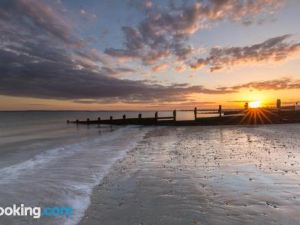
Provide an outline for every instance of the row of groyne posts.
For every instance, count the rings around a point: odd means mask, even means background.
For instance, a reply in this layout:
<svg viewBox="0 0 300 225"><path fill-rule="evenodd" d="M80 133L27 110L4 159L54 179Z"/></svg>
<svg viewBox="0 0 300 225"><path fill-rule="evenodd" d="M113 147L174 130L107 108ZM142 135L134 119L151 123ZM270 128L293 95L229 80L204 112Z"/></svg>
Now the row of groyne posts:
<svg viewBox="0 0 300 225"><path fill-rule="evenodd" d="M158 116L158 112L155 112L155 114L154 118L144 118L142 117L142 113L139 113L138 116L137 120L140 121L142 121L144 119L154 119L156 122L162 120L176 121L177 110L173 110L173 116L169 116L161 117ZM125 122L128 118L126 116L126 114L125 113L122 117L122 119L114 119L112 115L111 117L110 115L109 120L104 120L107 121L124 120ZM89 119L91 118L87 118L85 122L87 123L91 123L93 121ZM102 121L100 116L99 118L98 116L97 121L100 123ZM84 121L79 121L77 118L77 120L73 122L78 123L82 122ZM67 123L69 123L72 121L67 120ZM131 119L135 119L136 118L129 118Z"/></svg>
<svg viewBox="0 0 300 225"><path fill-rule="evenodd" d="M127 118L125 113L121 119L114 119L113 116L110 116L108 120L103 120L107 122L112 121L110 122L117 121L122 122L122 119L124 122L128 120L133 120L140 121L152 119L155 121L153 122L164 121L174 121L175 123L177 116L177 110L173 110L172 112L172 116L165 116L159 117L157 110L154 115L154 118L146 118L148 117L143 118L141 113L138 114L138 118ZM101 123L101 117L98 117L96 121L95 119L94 121L89 118L88 118L84 121L76 120L72 122L76 123L87 123L85 124L93 123ZM199 117L198 116L198 114L205 114L205 110L198 110L196 106L193 111L194 111L194 118L196 121ZM222 105L219 105L218 110L214 111L210 110L206 110L209 111L211 113L220 115L218 116L221 117L222 117L223 112L222 111ZM67 123L69 123L72 121L67 120Z"/></svg>
<svg viewBox="0 0 300 225"><path fill-rule="evenodd" d="M172 123L176 122L177 113L176 109L172 111L172 116L159 116L158 112L155 112L154 117L143 117L141 112L139 113L137 118L127 118L125 113L120 119L114 119L113 116L110 116L109 119L103 120L99 117L95 120L91 120L88 118L85 120L79 120L71 121L67 120L67 123L86 124L102 124L100 123L107 124L154 124L158 122L165 123L163 122ZM217 110L209 109L211 110L205 109L199 110L196 106L193 111L194 115L194 120L197 121L201 118L206 119L202 116L197 116L200 114L208 114L215 115L211 117L218 117L220 118L224 116L234 116L242 114L246 114L250 109L248 102L245 102L244 109L236 110L223 110L222 105L219 105ZM275 108L269 108L266 110L271 110L274 112L275 109L279 116L282 109L286 111L287 107L282 107L280 99L277 99ZM296 103L294 110L299 110L298 108L298 103ZM192 119L188 121L193 121Z"/></svg>

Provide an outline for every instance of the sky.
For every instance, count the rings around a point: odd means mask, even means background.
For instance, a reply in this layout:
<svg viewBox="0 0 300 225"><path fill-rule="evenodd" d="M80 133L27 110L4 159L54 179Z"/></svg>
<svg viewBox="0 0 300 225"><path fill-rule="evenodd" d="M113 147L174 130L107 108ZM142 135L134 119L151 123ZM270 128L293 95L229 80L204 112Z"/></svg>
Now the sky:
<svg viewBox="0 0 300 225"><path fill-rule="evenodd" d="M0 0L0 110L141 110L174 109L213 108L221 104L226 108L242 107L245 101L259 101L266 106L272 106L279 97L284 104L293 104L300 100L300 1L294 0L88 0Z"/></svg>

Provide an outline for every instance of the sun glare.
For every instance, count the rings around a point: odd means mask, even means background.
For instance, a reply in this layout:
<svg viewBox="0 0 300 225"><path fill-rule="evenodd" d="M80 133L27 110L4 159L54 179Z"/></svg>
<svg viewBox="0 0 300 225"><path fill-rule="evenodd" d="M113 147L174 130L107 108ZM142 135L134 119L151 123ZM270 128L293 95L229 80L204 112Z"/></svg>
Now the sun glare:
<svg viewBox="0 0 300 225"><path fill-rule="evenodd" d="M249 107L252 108L257 108L261 107L261 102L259 101L251 101L253 102L249 102Z"/></svg>

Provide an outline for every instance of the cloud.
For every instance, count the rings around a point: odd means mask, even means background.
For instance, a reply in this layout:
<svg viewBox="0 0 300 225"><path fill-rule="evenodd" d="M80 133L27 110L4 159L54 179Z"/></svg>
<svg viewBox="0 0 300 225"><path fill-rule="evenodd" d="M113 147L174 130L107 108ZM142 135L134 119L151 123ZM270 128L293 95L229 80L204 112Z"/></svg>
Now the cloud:
<svg viewBox="0 0 300 225"><path fill-rule="evenodd" d="M136 72L137 71L131 68L121 67L119 67L115 68L103 66L101 69L101 70L103 73L104 74L108 74L110 76L114 76L119 77L127 74L131 74Z"/></svg>
<svg viewBox="0 0 300 225"><path fill-rule="evenodd" d="M166 70L169 66L168 64L162 63L164 64L160 64L156 66L152 67L152 71L154 72L158 72Z"/></svg>
<svg viewBox="0 0 300 225"><path fill-rule="evenodd" d="M201 86L189 86L186 84L165 86L156 84L148 84L142 81L136 81L114 78L108 75L111 71L94 72L85 68L79 68L62 52L55 53L60 56L56 61L52 60L38 60L30 56L7 50L0 49L0 69L2 73L0 77L0 94L3 95L55 99L99 99L112 101L116 100L121 101L154 101L158 100L163 101L172 101L180 99L185 99L187 95L194 93L221 94L225 93L219 90L207 89ZM127 70L122 68L119 70Z"/></svg>
<svg viewBox="0 0 300 225"><path fill-rule="evenodd" d="M123 31L125 36L125 48L121 49L107 48L106 53L115 57L130 59L139 59L145 64L153 64L159 60L170 56L174 56L179 60L186 60L189 55L193 52L193 48L188 43L189 37L200 29L206 27L208 24L222 20L231 20L241 22L245 20L249 23L259 16L272 13L282 5L284 1L276 0L222 0L210 0L208 1L198 1L191 4L185 3L178 7L173 5L167 8L151 7L146 13L146 18L136 27L123 27Z"/></svg>
<svg viewBox="0 0 300 225"><path fill-rule="evenodd" d="M86 20L91 21L95 20L96 18L97 20L97 15L93 13L88 12L84 9L80 9L79 14L80 16Z"/></svg>
<svg viewBox="0 0 300 225"><path fill-rule="evenodd" d="M256 44L249 46L240 47L220 48L211 48L208 58L199 58L195 63L191 64L191 68L197 69L201 68L205 66L209 66L211 72L236 65L243 64L252 64L283 61L296 53L300 53L300 42L295 43L287 42L285 41L292 36L288 34L281 36L271 38L261 43Z"/></svg>
<svg viewBox="0 0 300 225"><path fill-rule="evenodd" d="M8 28L9 25L13 33L13 26L17 31L21 30L22 31L26 28L30 28L33 35L41 35L42 33L46 33L51 36L61 40L65 43L75 45L80 45L80 40L77 40L72 34L72 26L63 19L62 20L62 15L46 4L42 1L36 0L3 0L0 4L1 9L0 16L2 13L2 20L3 18L5 23L1 22L3 27Z"/></svg>
<svg viewBox="0 0 300 225"><path fill-rule="evenodd" d="M59 99L105 99L123 101L121 100L133 101L141 101L169 100L173 101L179 99L185 99L186 96L192 93L221 94L223 91L207 89L201 86L175 85L166 86L160 85L150 84L140 81L123 80L107 76L104 71L100 73L96 73L86 69L79 69L67 58L60 57L60 61L53 62L51 61L45 61L35 62L31 57L24 55L19 55L9 51L0 50L0 59L1 57L0 68L2 74L0 78L0 94L4 95L28 97Z"/></svg>
<svg viewBox="0 0 300 225"><path fill-rule="evenodd" d="M181 64L176 65L175 70L176 72L181 73L185 71L186 71L187 67L184 63L179 63Z"/></svg>
<svg viewBox="0 0 300 225"><path fill-rule="evenodd" d="M28 97L52 99L65 99L69 100L92 99L97 99L103 101L123 101L132 102L143 101L147 102L152 101L174 101L180 99L186 99L188 95L192 93L223 94L223 91L207 89L201 86L175 85L166 86L148 83L144 81L134 81L112 77L111 74L116 75L122 73L131 73L137 71L124 67L119 67L115 68L111 67L100 66L100 70L94 63L103 61L102 55L94 50L85 52L80 50L70 52L70 49L67 49L56 40L44 35L33 40L30 35L26 35L26 30L21 32L12 34L5 33L7 40L1 35L0 62L0 95Z"/></svg>
<svg viewBox="0 0 300 225"><path fill-rule="evenodd" d="M88 47L76 33L70 23L66 22L66 18L62 15L51 5L47 4L43 1L37 0L4 0L0 2L0 47L5 50L10 52L14 52L19 55L28 56L37 63L46 61L57 62L69 61L66 63L74 64L75 67L89 69L93 71L108 70L110 68L113 76L124 73L135 72L126 68L118 66L111 57L95 49L88 49ZM81 13L87 13L85 10Z"/></svg>
<svg viewBox="0 0 300 225"><path fill-rule="evenodd" d="M119 79L108 75L111 73L110 69L105 69L96 72L88 68L78 68L77 63L71 59L64 49L58 48L47 48L43 46L44 55L50 57L41 58L41 56L31 54L34 52L39 52L41 44L31 46L30 54L12 49L0 49L0 69L1 73L0 80L0 94L3 95L28 97L54 99L79 100L89 99L104 102L129 102L133 103L144 102L164 102L185 101L189 100L192 94L214 94L219 95L235 93L244 88L264 90L300 89L300 81L287 78L276 80L254 82L228 87L220 87L213 89L206 88L200 85L177 84L167 85L162 85L144 81L136 81L124 79ZM119 68L120 71L131 72L126 68Z"/></svg>
<svg viewBox="0 0 300 225"><path fill-rule="evenodd" d="M287 78L283 77L285 78L271 80L263 81L251 82L239 85L233 86L229 88L226 88L223 90L228 91L237 91L244 88L250 89L263 90L279 90L296 89L300 89L300 80L296 80L289 78Z"/></svg>
<svg viewBox="0 0 300 225"><path fill-rule="evenodd" d="M146 2L145 0L144 7L147 9L149 9L153 7L153 2L151 0L147 0Z"/></svg>

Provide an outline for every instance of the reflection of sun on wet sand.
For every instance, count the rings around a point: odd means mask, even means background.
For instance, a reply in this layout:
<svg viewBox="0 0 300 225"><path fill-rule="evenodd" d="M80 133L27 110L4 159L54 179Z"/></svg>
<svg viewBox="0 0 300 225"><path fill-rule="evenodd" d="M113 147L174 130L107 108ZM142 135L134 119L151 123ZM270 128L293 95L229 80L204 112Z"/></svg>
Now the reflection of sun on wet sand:
<svg viewBox="0 0 300 225"><path fill-rule="evenodd" d="M299 181L300 163L300 142L299 138L300 126L296 124L253 127L198 127L156 128L148 133L135 149L129 153L125 159L117 164L111 172L95 190L92 199L92 203L80 224L85 225L142 225L155 224L153 225L220 224L230 225L235 224L264 224L293 225L300 224L300 185Z"/></svg>

